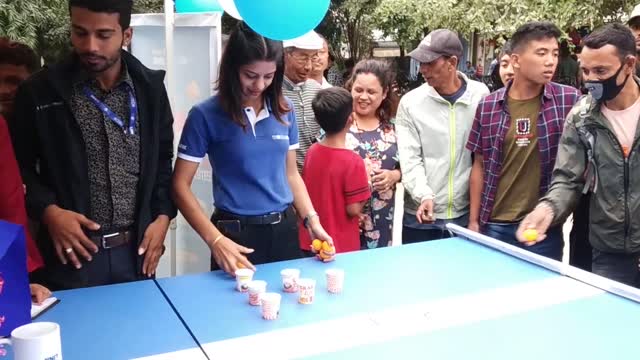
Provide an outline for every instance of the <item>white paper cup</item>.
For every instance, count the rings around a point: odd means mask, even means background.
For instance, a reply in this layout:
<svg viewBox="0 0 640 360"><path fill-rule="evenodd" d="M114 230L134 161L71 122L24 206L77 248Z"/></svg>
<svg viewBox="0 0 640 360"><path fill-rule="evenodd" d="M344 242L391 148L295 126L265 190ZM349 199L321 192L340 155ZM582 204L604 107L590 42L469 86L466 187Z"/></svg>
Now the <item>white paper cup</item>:
<svg viewBox="0 0 640 360"><path fill-rule="evenodd" d="M0 345L12 345L15 360L51 359L52 360L62 360L60 329L58 324L50 322L35 322L18 327L13 330L10 339L0 339Z"/></svg>
<svg viewBox="0 0 640 360"><path fill-rule="evenodd" d="M280 308L281 298L281 294L275 293L264 293L260 295L260 299L262 307L262 317L267 320L274 320L278 318Z"/></svg>
<svg viewBox="0 0 640 360"><path fill-rule="evenodd" d="M285 269L281 271L283 291L289 293L294 293L298 291L297 281L300 277L300 269Z"/></svg>
<svg viewBox="0 0 640 360"><path fill-rule="evenodd" d="M314 300L315 295L315 291L316 281L312 279L299 279L298 283L298 287L299 295L298 302L302 304L312 304Z"/></svg>
<svg viewBox="0 0 640 360"><path fill-rule="evenodd" d="M239 269L235 271L236 279L236 289L241 292L247 292L248 290L248 286L249 282L251 282L254 272L254 270L242 268L244 269Z"/></svg>
<svg viewBox="0 0 640 360"><path fill-rule="evenodd" d="M258 306L261 305L260 299L260 295L266 292L267 282L260 280L252 280L248 285L249 303L254 306Z"/></svg>
<svg viewBox="0 0 640 360"><path fill-rule="evenodd" d="M325 271L327 284L327 290L331 293L337 294L342 292L344 284L344 270L338 269L329 269Z"/></svg>

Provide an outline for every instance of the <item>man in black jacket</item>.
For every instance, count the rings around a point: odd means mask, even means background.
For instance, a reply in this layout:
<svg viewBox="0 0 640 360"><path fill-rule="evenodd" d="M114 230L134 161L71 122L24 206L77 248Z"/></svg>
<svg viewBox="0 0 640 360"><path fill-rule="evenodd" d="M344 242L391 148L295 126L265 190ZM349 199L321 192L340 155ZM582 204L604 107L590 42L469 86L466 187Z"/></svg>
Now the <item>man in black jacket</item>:
<svg viewBox="0 0 640 360"><path fill-rule="evenodd" d="M25 82L18 91L15 102L15 122L12 133L16 154L27 190L27 204L29 215L45 225L38 235L38 243L47 267L46 284L52 289L66 289L131 281L153 276L164 249L163 244L170 220L177 214L170 195L173 149L172 115L163 83L164 73L148 69L121 47L129 45L132 35L130 24L132 0L69 0L73 54L67 61L44 69Z"/></svg>

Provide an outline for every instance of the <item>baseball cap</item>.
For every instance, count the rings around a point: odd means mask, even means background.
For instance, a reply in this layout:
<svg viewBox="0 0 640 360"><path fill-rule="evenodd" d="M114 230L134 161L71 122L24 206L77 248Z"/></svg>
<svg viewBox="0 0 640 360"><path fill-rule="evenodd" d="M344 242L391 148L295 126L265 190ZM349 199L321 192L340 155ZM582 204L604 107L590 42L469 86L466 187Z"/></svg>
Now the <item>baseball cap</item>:
<svg viewBox="0 0 640 360"><path fill-rule="evenodd" d="M418 47L409 53L409 56L422 63L429 63L443 56L455 56L461 59L463 54L463 49L462 44L457 34L447 29L437 29L428 34L421 42Z"/></svg>
<svg viewBox="0 0 640 360"><path fill-rule="evenodd" d="M292 47L307 50L321 50L324 44L324 40L313 30L299 37L292 39L283 41L283 48Z"/></svg>
<svg viewBox="0 0 640 360"><path fill-rule="evenodd" d="M631 22L635 20L635 21L640 20L640 4L638 5L636 5L631 13L628 22L627 20L627 24L630 24Z"/></svg>

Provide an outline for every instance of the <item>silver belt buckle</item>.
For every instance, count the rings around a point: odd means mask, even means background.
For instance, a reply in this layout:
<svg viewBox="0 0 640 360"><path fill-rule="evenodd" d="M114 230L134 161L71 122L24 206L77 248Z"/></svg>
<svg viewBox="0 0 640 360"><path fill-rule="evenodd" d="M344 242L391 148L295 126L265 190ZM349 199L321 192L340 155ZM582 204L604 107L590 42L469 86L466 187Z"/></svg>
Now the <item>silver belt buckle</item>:
<svg viewBox="0 0 640 360"><path fill-rule="evenodd" d="M104 250L105 249L109 249L113 247L111 246L107 246L107 239L120 235L120 232L116 232L118 233L114 233L102 236L101 244Z"/></svg>
<svg viewBox="0 0 640 360"><path fill-rule="evenodd" d="M278 213L271 213L270 215L276 214L278 215L278 219L275 221L270 223L270 225L274 225L280 223L282 220L282 213L280 212Z"/></svg>

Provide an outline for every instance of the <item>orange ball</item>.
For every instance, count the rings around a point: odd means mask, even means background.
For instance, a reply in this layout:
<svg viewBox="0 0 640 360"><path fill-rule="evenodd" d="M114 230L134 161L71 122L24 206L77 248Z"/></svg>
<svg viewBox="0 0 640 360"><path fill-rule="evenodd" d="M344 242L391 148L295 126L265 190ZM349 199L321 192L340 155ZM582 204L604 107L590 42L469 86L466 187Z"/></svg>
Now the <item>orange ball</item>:
<svg viewBox="0 0 640 360"><path fill-rule="evenodd" d="M325 262L332 261L334 260L335 256L335 252L332 252L321 250L318 255L321 260Z"/></svg>
<svg viewBox="0 0 640 360"><path fill-rule="evenodd" d="M322 250L328 252L335 252L335 248L327 242L326 241L322 243Z"/></svg>
<svg viewBox="0 0 640 360"><path fill-rule="evenodd" d="M312 247L313 251L317 252L321 250L322 248L322 241L318 239L316 239L312 241Z"/></svg>

